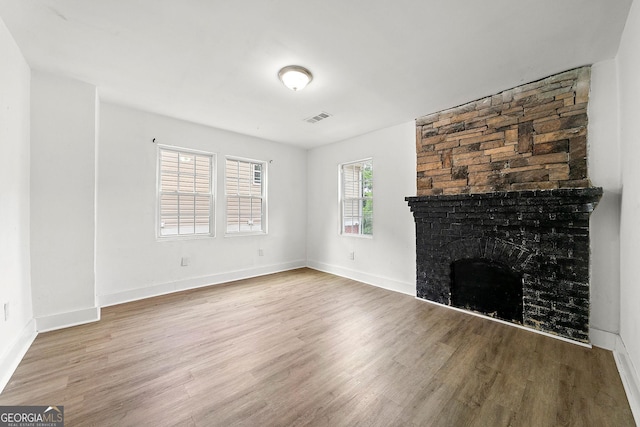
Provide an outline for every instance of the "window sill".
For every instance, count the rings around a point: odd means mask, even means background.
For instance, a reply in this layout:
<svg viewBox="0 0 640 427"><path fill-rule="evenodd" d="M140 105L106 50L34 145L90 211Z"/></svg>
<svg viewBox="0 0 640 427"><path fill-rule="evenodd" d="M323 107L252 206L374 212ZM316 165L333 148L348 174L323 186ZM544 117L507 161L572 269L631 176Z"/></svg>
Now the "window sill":
<svg viewBox="0 0 640 427"><path fill-rule="evenodd" d="M371 239L373 239L373 235L354 234L342 233L340 233L340 236L351 238Z"/></svg>
<svg viewBox="0 0 640 427"><path fill-rule="evenodd" d="M225 233L224 238L230 237L234 237L253 236L257 236L266 235L269 233L262 231L258 231L254 232L243 232Z"/></svg>
<svg viewBox="0 0 640 427"><path fill-rule="evenodd" d="M216 236L212 234L210 235L185 235L179 236L181 235L163 236L156 236L156 241L160 242L171 241L197 240L201 240L212 239Z"/></svg>

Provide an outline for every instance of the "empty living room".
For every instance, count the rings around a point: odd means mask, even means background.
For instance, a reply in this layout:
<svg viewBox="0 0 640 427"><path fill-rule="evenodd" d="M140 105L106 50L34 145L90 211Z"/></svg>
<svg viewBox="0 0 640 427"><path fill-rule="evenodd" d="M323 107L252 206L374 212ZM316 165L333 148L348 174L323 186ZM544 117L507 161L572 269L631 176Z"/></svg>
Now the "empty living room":
<svg viewBox="0 0 640 427"><path fill-rule="evenodd" d="M640 252L640 104L640 0L441 1L194 1L0 0L0 280L0 426L637 426L640 419L640 270L634 267Z"/></svg>

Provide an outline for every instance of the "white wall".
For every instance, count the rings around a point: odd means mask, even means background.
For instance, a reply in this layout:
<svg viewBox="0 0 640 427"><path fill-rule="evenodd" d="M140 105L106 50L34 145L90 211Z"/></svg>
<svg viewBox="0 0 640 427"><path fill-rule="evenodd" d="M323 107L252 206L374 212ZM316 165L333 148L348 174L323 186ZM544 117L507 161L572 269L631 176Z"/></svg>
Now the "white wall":
<svg viewBox="0 0 640 427"><path fill-rule="evenodd" d="M622 161L622 182L621 235L620 254L621 258L620 271L620 335L629 357L629 367L635 377L637 387L638 373L640 366L640 268L638 268L640 252L640 167L638 163L640 156L640 4L636 0L631 8L623 34L617 58L619 74L620 134ZM636 402L640 402L640 396L636 396Z"/></svg>
<svg viewBox="0 0 640 427"><path fill-rule="evenodd" d="M307 244L308 266L408 294L415 295L415 229L413 217L403 197L416 195L415 146L415 124L414 121L377 131L337 143L309 150L307 163L308 185L308 237ZM341 163L369 158L373 158L374 201L373 222L373 238L343 236L339 234L340 224L338 197L338 168ZM355 252L355 259L351 260L349 256L350 252Z"/></svg>
<svg viewBox="0 0 640 427"><path fill-rule="evenodd" d="M591 339L597 345L613 348L613 343L601 342L602 331L615 334L619 333L620 306L619 275L620 255L619 251L620 239L620 208L622 188L620 156L617 72L616 63L613 59L594 64L592 68L591 91L589 103L588 156L589 176L593 185L602 187L604 191L602 199L591 216L591 278L591 303L590 326L592 330Z"/></svg>
<svg viewBox="0 0 640 427"><path fill-rule="evenodd" d="M95 215L95 178L96 88L86 83L41 72L33 71L31 85L31 252L33 308L39 331L95 320L99 317L95 299L94 253Z"/></svg>
<svg viewBox="0 0 640 427"><path fill-rule="evenodd" d="M30 283L30 258L29 249L30 227L29 223L30 211L29 189L30 153L29 139L30 131L29 107L30 103L30 69L4 24L0 19L0 56L2 63L0 70L0 222L0 289L0 344L0 392L6 383L35 334L35 329L31 323L32 315L32 307ZM5 322L3 306L8 303L8 318Z"/></svg>
<svg viewBox="0 0 640 427"><path fill-rule="evenodd" d="M96 260L96 276L99 301L102 306L174 291L304 266L306 258L305 248L306 234L306 154L302 149L160 116L110 104L104 103L101 108L98 179ZM217 175L216 238L159 241L156 237L156 197L157 145L151 142L154 137L161 144L217 153ZM228 155L268 161L268 235L224 237L224 158ZM190 257L190 266L181 267L181 257ZM259 248L263 250L263 256L258 255Z"/></svg>

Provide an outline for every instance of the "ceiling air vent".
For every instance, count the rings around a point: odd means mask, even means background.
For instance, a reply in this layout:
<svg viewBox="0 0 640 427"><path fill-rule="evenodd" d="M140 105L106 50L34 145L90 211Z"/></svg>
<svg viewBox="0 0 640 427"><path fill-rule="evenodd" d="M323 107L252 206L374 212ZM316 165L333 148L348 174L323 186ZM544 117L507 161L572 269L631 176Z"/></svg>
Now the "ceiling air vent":
<svg viewBox="0 0 640 427"><path fill-rule="evenodd" d="M330 117L332 115L326 112L322 112L318 114L305 119L303 120L307 122L313 124Z"/></svg>

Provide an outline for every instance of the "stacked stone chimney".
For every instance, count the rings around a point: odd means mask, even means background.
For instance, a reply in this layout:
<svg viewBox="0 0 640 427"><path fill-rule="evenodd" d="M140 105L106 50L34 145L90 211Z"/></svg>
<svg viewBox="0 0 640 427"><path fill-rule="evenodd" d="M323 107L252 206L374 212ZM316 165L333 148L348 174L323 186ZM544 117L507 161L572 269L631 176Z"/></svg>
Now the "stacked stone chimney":
<svg viewBox="0 0 640 427"><path fill-rule="evenodd" d="M565 72L454 108L417 119L417 183L418 195L485 193L496 191L553 189L590 186L587 173L587 109L590 81L590 67L583 67Z"/></svg>

